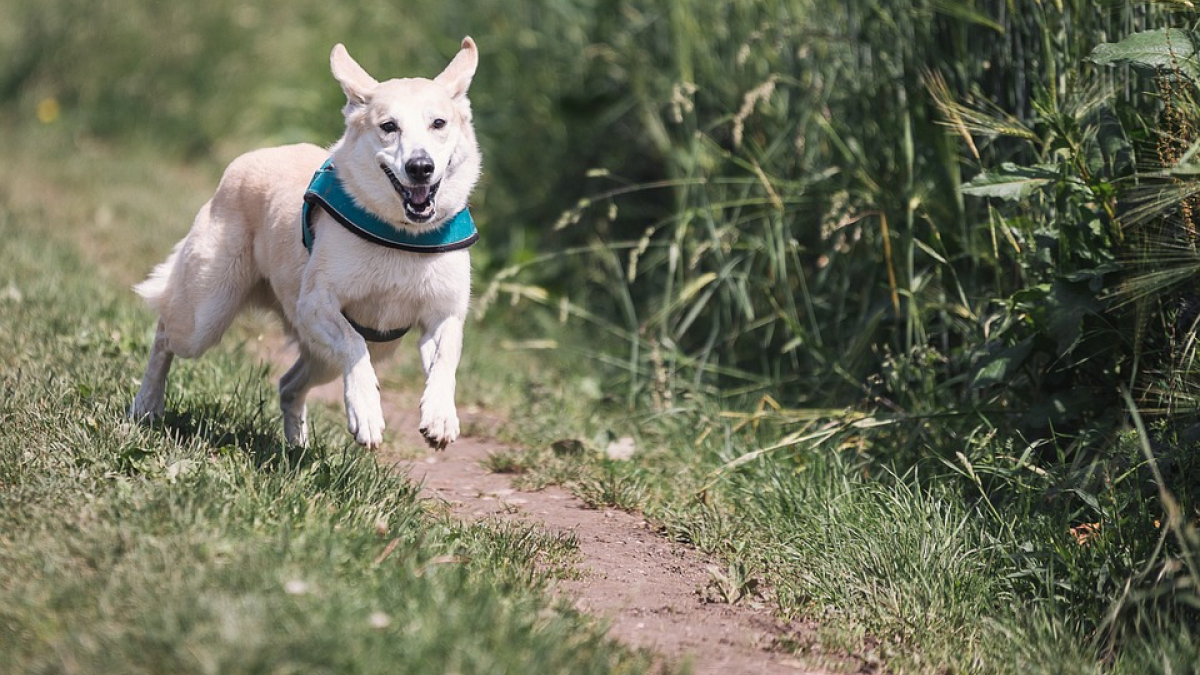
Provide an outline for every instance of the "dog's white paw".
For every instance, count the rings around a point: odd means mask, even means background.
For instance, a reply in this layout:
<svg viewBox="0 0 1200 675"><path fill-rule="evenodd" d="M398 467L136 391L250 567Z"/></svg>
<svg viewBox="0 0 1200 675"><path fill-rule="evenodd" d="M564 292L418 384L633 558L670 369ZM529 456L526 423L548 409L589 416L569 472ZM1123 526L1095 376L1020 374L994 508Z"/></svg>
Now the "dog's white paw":
<svg viewBox="0 0 1200 675"><path fill-rule="evenodd" d="M165 412L165 402L162 397L144 397L140 391L127 412L127 417L131 420L147 424L153 423L155 421L162 418Z"/></svg>
<svg viewBox="0 0 1200 675"><path fill-rule="evenodd" d="M348 422L348 429L358 443L372 449L380 447L382 443L382 435L385 427L377 379L372 375L356 375L352 373L345 378L345 404Z"/></svg>
<svg viewBox="0 0 1200 675"><path fill-rule="evenodd" d="M457 439L460 431L460 424L453 402L427 400L422 402L422 412L420 426L420 430L430 446L436 449L441 450Z"/></svg>

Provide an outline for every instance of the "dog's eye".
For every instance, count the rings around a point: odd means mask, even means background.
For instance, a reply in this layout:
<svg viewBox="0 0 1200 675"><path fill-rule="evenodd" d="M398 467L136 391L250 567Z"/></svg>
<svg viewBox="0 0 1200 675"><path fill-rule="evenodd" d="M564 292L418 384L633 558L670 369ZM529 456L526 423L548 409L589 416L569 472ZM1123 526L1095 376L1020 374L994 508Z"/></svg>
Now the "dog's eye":
<svg viewBox="0 0 1200 675"><path fill-rule="evenodd" d="M437 118L433 120L431 127L435 129L443 129L446 125L446 120L441 118Z"/></svg>
<svg viewBox="0 0 1200 675"><path fill-rule="evenodd" d="M382 131L386 133L392 133L397 132L398 128L397 124L393 121L387 121L378 126Z"/></svg>

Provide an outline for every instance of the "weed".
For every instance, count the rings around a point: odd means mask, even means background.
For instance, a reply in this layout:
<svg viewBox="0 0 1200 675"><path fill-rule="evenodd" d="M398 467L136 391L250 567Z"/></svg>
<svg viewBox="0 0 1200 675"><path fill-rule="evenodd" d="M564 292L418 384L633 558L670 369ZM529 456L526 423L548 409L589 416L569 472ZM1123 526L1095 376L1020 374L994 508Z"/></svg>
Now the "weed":
<svg viewBox="0 0 1200 675"><path fill-rule="evenodd" d="M641 508L645 502L646 489L645 482L635 473L623 470L613 462L603 462L593 470L584 472L577 480L575 485L577 494L593 507L614 507L629 511L635 511Z"/></svg>
<svg viewBox="0 0 1200 675"><path fill-rule="evenodd" d="M483 467L492 473L513 474L524 474L531 468L528 455L516 450L505 450L490 453L482 463Z"/></svg>

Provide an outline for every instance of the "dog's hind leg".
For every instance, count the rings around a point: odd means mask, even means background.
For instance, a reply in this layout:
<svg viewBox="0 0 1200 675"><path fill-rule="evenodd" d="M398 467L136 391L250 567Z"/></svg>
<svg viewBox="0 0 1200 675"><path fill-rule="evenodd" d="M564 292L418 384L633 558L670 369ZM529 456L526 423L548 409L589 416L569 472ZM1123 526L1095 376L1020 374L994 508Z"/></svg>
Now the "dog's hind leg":
<svg viewBox="0 0 1200 675"><path fill-rule="evenodd" d="M302 351L293 366L282 377L279 384L280 406L283 418L285 437L288 443L302 446L307 444L306 397L311 388L330 381L337 376L338 371Z"/></svg>
<svg viewBox="0 0 1200 675"><path fill-rule="evenodd" d="M185 358L197 358L219 342L261 279L254 256L252 221L237 208L237 191L225 187L227 180L223 180L217 194L200 209L187 236L178 244L167 261L156 268L145 282L134 288L160 316L160 331L165 334L171 352Z"/></svg>
<svg viewBox="0 0 1200 675"><path fill-rule="evenodd" d="M152 421L163 416L165 405L166 380L175 355L169 349L164 323L159 319L146 370L139 389L128 412L129 418L140 421Z"/></svg>
<svg viewBox="0 0 1200 675"><path fill-rule="evenodd" d="M219 195L200 209L187 237L177 245L167 260L156 268L147 280L134 288L159 315L155 337L140 388L129 411L129 417L138 420L152 420L163 415L167 376L174 357L195 358L217 343L238 313L258 278L251 250L252 242L247 222L231 208L218 208L221 202L231 198Z"/></svg>

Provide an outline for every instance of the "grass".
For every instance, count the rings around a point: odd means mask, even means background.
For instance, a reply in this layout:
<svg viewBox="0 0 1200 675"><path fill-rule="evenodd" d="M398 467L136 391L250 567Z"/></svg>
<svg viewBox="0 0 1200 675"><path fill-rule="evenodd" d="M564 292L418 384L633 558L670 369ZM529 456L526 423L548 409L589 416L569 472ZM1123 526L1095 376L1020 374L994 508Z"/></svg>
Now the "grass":
<svg viewBox="0 0 1200 675"><path fill-rule="evenodd" d="M411 485L347 442L338 419L318 417L315 444L301 452L282 443L272 381L237 344L175 368L167 406L173 413L152 429L123 419L148 345L151 318L124 285L149 266L140 246L123 245L144 236L161 256L186 225L202 180L137 150L122 159L106 148L76 149L71 164L58 161L62 137L5 131L21 161L3 169L8 189L0 209L0 460L0 568L0 649L11 672L331 672L582 673L642 673L650 668L648 657L607 642L600 624L546 597L545 580L572 571L575 543L524 527L458 523L426 508ZM89 221L100 208L113 214Z"/></svg>
<svg viewBox="0 0 1200 675"><path fill-rule="evenodd" d="M530 469L530 464L525 454L512 450L504 450L490 453L481 465L492 473L513 474L517 475L525 473Z"/></svg>

